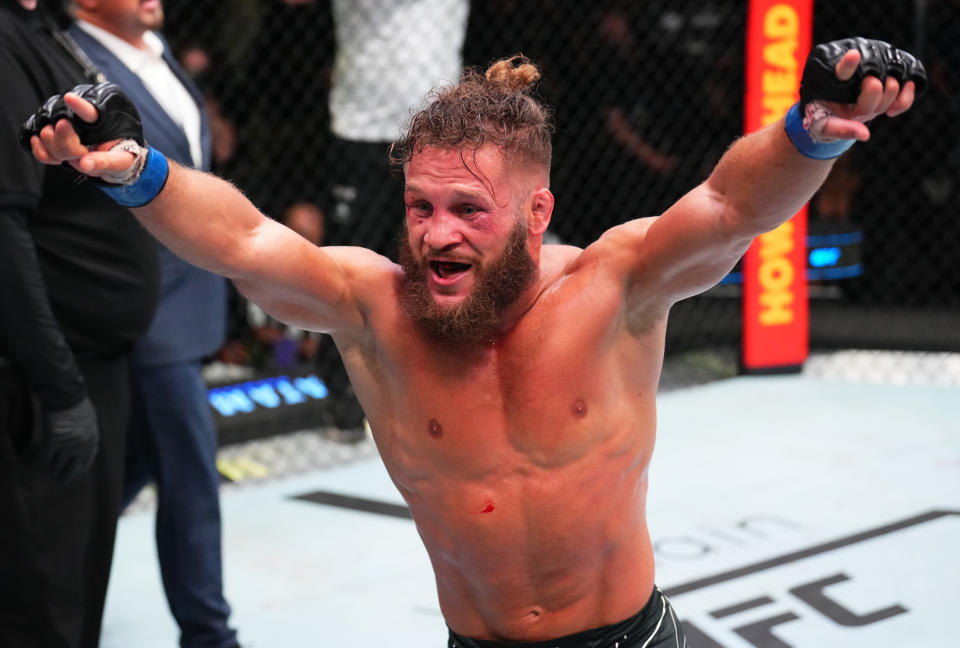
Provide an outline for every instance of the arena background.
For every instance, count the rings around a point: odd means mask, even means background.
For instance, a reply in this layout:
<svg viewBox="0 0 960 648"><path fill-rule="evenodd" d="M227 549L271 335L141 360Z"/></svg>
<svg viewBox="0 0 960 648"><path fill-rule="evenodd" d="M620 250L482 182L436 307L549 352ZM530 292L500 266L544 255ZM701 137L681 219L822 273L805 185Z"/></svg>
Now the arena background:
<svg viewBox="0 0 960 648"><path fill-rule="evenodd" d="M634 217L659 213L706 176L730 142L742 132L746 2L727 0L578 1L574 0L487 0L471 3L463 62L482 67L497 58L521 52L542 66L541 96L553 107L557 126L552 184L558 201L550 234L565 242L584 246L612 225ZM855 35L887 40L917 54L926 63L930 88L910 113L895 121L875 120L872 140L843 157L810 207L810 342L812 355L854 348L844 367L893 381L933 380L960 349L960 188L960 41L955 37L960 4L957 0L879 0L868 3L815 2L813 43ZM215 120L215 171L236 183L266 213L279 218L290 205L308 202L329 215L326 180L331 164L351 165L351 159L330 160L326 154L330 138L327 99L336 42L328 0L167 0L166 36L206 91ZM740 288L735 271L722 285L676 306L669 321L665 386L737 374L740 343ZM278 345L254 334L241 299L234 302L232 359L250 371L211 371L213 385L284 374L323 375L332 351L321 341L319 354L308 362L277 358ZM283 422L275 408L256 416L218 418L226 442L297 428L324 411L303 407ZM388 237L386 223L402 218L401 203L391 212L371 215L359 225Z"/></svg>

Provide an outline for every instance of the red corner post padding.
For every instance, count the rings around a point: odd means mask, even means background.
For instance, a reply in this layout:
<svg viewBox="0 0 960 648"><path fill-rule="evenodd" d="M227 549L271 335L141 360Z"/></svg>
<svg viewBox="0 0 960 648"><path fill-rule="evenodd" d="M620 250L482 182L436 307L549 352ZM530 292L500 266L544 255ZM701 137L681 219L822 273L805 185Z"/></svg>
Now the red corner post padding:
<svg viewBox="0 0 960 648"><path fill-rule="evenodd" d="M801 368L808 354L809 322L805 251L806 247L807 211L806 206L789 221L754 241L743 260L743 368L748 373L795 371ZM749 133L781 118L799 98L799 83L805 61L811 47L813 0L751 0L749 5L746 45L745 132Z"/></svg>

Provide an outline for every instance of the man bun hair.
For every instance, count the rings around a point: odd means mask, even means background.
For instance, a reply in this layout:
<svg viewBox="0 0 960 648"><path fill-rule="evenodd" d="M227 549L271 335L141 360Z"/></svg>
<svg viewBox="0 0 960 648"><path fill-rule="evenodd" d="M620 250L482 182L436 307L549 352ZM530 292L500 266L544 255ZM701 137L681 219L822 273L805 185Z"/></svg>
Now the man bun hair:
<svg viewBox="0 0 960 648"><path fill-rule="evenodd" d="M495 62L482 75L477 68L467 68L457 85L435 90L429 96L430 102L424 109L413 115L402 137L390 149L391 162L401 168L426 147L455 148L475 151L486 144L498 146L508 160L537 166L549 173L552 154L552 113L533 93L535 84L541 77L538 67L523 55L518 54Z"/></svg>
<svg viewBox="0 0 960 648"><path fill-rule="evenodd" d="M541 76L536 66L520 54L509 58L496 61L488 68L484 76L489 83L507 93L528 90Z"/></svg>

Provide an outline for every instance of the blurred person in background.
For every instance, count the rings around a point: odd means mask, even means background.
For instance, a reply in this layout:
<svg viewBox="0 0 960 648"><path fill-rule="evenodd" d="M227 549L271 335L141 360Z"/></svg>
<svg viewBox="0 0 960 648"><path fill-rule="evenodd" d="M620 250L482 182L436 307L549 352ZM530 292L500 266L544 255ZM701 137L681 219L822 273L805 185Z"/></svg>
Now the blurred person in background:
<svg viewBox="0 0 960 648"><path fill-rule="evenodd" d="M131 225L129 211L118 206L89 182L77 182L77 174L68 168L41 166L19 146L18 135L26 109L52 91L101 79L99 72L53 18L61 18L61 7L55 2L0 0L0 75L4 95L0 105L0 361L0 646L7 648L97 648L122 496L125 438L129 407L128 357L133 344L149 326L157 299L157 260L155 244L141 227Z"/></svg>
<svg viewBox="0 0 960 648"><path fill-rule="evenodd" d="M327 244L363 246L389 257L394 258L403 199L403 181L391 171L387 152L414 110L421 108L429 91L437 87L454 84L460 77L470 0L331 0L336 41L329 100L331 141L327 151L327 198L324 205L327 218ZM322 378L330 385L339 427L359 429L364 418L337 354L323 354L326 366L321 367Z"/></svg>
<svg viewBox="0 0 960 648"><path fill-rule="evenodd" d="M226 328L226 280L187 263L156 242L156 253L160 258L161 286L157 312L145 336L135 344L132 367L132 414L129 427L123 503L127 506L147 483L157 484L156 536L157 552L166 599L181 632L180 645L184 648L228 648L237 646L236 632L227 624L231 610L223 594L219 492L220 477L216 467L217 436L207 400L201 365L223 344ZM109 80L121 86L139 109L146 139L172 159L188 167L209 170L211 161L210 128L202 94L174 57L159 30L165 21L161 0L73 0L75 23L69 30L72 37Z"/></svg>
<svg viewBox="0 0 960 648"><path fill-rule="evenodd" d="M615 205L631 204L637 213L654 214L659 185L665 184L680 162L669 132L657 122L659 107L666 102L656 83L624 85L617 81L622 78L641 78L650 53L642 33L636 26L633 13L622 7L605 6L594 9L590 21L595 26L587 46L581 49L582 65L588 72L584 75L596 89L596 104L586 120L567 144L577 147L581 152L582 170L576 192L571 196L574 212L594 216L581 219L577 237L570 242L584 246L623 219ZM672 86L671 100L675 101L678 90Z"/></svg>
<svg viewBox="0 0 960 648"><path fill-rule="evenodd" d="M299 200L288 206L284 211L281 217L281 222L310 242L317 246L324 245L325 215L319 206L307 200Z"/></svg>
<svg viewBox="0 0 960 648"><path fill-rule="evenodd" d="M631 203L638 214L660 214L692 186L707 176L732 139L741 133L737 97L743 63L731 54L730 44L743 30L731 17L739 12L720 9L719 3L700 0L650 0L641 3L622 0L609 0L586 11L584 44L576 50L579 84L567 89L559 108L582 116L567 138L558 138L559 149L578 164L568 172L576 180L563 185L568 206L574 214L591 216L575 220L567 241L580 245L588 244L609 228L624 221L617 206ZM646 78L648 83L623 84L623 78ZM670 93L662 93L662 83L669 83ZM694 124L704 124L701 130L689 127ZM656 65L656 61L670 61L669 65Z"/></svg>
<svg viewBox="0 0 960 648"><path fill-rule="evenodd" d="M469 0L332 0L336 44L329 98L330 128L333 138L328 151L327 243L331 245L361 245L386 256L394 256L398 221L397 216L402 204L402 180L391 172L387 152L414 111L422 107L426 95L436 87L454 84L459 78L462 66L462 53L469 10Z"/></svg>

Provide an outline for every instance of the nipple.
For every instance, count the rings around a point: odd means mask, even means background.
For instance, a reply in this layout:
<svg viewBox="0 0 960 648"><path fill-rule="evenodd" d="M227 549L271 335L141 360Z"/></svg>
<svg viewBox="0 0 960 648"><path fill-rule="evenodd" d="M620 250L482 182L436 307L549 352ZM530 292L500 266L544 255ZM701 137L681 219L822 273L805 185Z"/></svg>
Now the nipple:
<svg viewBox="0 0 960 648"><path fill-rule="evenodd" d="M428 429L430 436L436 439L442 438L443 434L443 430L441 425L435 419L431 419L428 425Z"/></svg>

